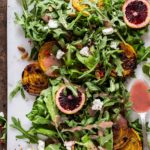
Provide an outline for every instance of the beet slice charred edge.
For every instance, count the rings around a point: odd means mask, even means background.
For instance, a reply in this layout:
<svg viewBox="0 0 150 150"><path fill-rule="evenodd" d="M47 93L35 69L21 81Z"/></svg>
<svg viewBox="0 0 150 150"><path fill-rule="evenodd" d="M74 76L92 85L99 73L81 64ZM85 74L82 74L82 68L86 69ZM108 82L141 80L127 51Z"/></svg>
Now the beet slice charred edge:
<svg viewBox="0 0 150 150"><path fill-rule="evenodd" d="M48 87L48 79L47 77L41 69L38 63L32 63L34 64L30 64L26 66L22 74L22 83L23 87L29 94L34 95L36 96L40 94L40 92Z"/></svg>

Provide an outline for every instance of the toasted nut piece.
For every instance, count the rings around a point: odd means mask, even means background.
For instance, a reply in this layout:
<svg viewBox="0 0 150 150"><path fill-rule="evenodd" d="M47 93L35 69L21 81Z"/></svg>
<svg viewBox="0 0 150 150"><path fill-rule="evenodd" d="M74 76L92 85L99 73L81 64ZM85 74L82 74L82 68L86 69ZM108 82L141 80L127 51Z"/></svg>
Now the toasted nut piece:
<svg viewBox="0 0 150 150"><path fill-rule="evenodd" d="M36 95L36 96L40 94L40 92L48 87L48 79L47 77L41 69L38 63L33 63L28 65L27 65L24 70L22 74L22 84L24 88L28 93L32 95Z"/></svg>

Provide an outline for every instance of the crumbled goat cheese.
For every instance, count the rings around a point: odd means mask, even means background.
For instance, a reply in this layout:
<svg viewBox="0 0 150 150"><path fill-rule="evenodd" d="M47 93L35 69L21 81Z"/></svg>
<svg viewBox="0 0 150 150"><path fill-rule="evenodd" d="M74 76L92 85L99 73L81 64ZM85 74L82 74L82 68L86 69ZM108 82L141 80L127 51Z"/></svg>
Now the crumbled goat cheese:
<svg viewBox="0 0 150 150"><path fill-rule="evenodd" d="M52 29L58 28L58 26L59 26L57 21L55 20L50 19L48 23L49 28L53 28Z"/></svg>
<svg viewBox="0 0 150 150"><path fill-rule="evenodd" d="M113 41L110 43L110 47L113 49L117 49L118 43L114 41Z"/></svg>
<svg viewBox="0 0 150 150"><path fill-rule="evenodd" d="M107 28L106 28L102 30L102 33L105 35L109 35L114 33L114 29L111 27Z"/></svg>
<svg viewBox="0 0 150 150"><path fill-rule="evenodd" d="M61 50L58 50L56 56L57 59L61 59L65 53Z"/></svg>
<svg viewBox="0 0 150 150"><path fill-rule="evenodd" d="M80 54L87 57L90 56L89 47L86 46L84 47L80 50Z"/></svg>
<svg viewBox="0 0 150 150"><path fill-rule="evenodd" d="M102 103L100 99L96 99L93 101L92 110L100 110L100 112L103 106L103 101Z"/></svg>
<svg viewBox="0 0 150 150"><path fill-rule="evenodd" d="M4 117L4 113L2 112L0 112L0 116L3 117Z"/></svg>
<svg viewBox="0 0 150 150"><path fill-rule="evenodd" d="M44 150L45 148L45 142L41 140L39 140L38 143L38 150Z"/></svg>
<svg viewBox="0 0 150 150"><path fill-rule="evenodd" d="M75 141L65 141L64 143L64 147L65 146L67 150L72 150L72 146L76 145L75 144Z"/></svg>

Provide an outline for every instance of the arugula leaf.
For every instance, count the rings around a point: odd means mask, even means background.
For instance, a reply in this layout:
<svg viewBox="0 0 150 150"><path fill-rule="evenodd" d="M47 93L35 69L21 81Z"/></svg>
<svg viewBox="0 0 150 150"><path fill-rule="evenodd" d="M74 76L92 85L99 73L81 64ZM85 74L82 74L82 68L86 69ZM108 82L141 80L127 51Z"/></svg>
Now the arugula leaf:
<svg viewBox="0 0 150 150"><path fill-rule="evenodd" d="M105 133L106 135L99 138L100 145L104 147L109 150L112 150L113 148L113 134L112 130L108 129L105 131ZM109 132L109 130L110 130L110 131Z"/></svg>
<svg viewBox="0 0 150 150"><path fill-rule="evenodd" d="M57 127L58 123L59 115L58 110L55 103L55 96L56 92L59 88L59 86L53 86L53 87L46 90L42 91L42 94L40 94L44 96L43 99L46 105L46 107L50 116L52 120L55 124Z"/></svg>
<svg viewBox="0 0 150 150"><path fill-rule="evenodd" d="M96 59L94 55L91 55L87 57L83 56L78 52L76 54L77 59L89 69L93 68L93 65L94 67L97 62L95 61Z"/></svg>
<svg viewBox="0 0 150 150"><path fill-rule="evenodd" d="M61 146L61 144L49 144L46 148L45 150L60 150Z"/></svg>
<svg viewBox="0 0 150 150"><path fill-rule="evenodd" d="M20 136L16 136L19 138L24 138L29 139L31 143L37 143L38 140L36 136L31 134L27 131L23 129L21 124L20 120L13 117L12 118L12 124L10 125L11 127L16 129L22 133L22 135Z"/></svg>
<svg viewBox="0 0 150 150"><path fill-rule="evenodd" d="M25 99L24 89L23 88L21 82L18 82L18 83L13 91L10 93L9 98L11 100L20 92L23 98Z"/></svg>
<svg viewBox="0 0 150 150"><path fill-rule="evenodd" d="M142 52L144 53L141 59L141 61L146 60L148 58L150 58L150 47L148 47L145 49L146 50Z"/></svg>
<svg viewBox="0 0 150 150"><path fill-rule="evenodd" d="M35 131L36 129L36 133L45 135L49 137L56 137L57 136L57 132L54 131L49 129L41 128L36 128Z"/></svg>
<svg viewBox="0 0 150 150"><path fill-rule="evenodd" d="M143 72L149 77L150 77L150 63L145 63L142 67Z"/></svg>

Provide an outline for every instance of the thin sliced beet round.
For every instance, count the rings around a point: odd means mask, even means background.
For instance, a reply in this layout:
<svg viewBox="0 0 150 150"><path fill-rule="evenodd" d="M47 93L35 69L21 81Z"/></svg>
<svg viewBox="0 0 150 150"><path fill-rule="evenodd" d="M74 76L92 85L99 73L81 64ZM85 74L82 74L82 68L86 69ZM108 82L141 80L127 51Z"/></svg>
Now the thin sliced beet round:
<svg viewBox="0 0 150 150"><path fill-rule="evenodd" d="M142 1L136 0L138 1L134 1L129 4L126 8L126 13L125 11L128 20L130 20L128 21L135 24L139 24L143 22L144 22L147 17L148 13L147 9L148 9L146 5Z"/></svg>

